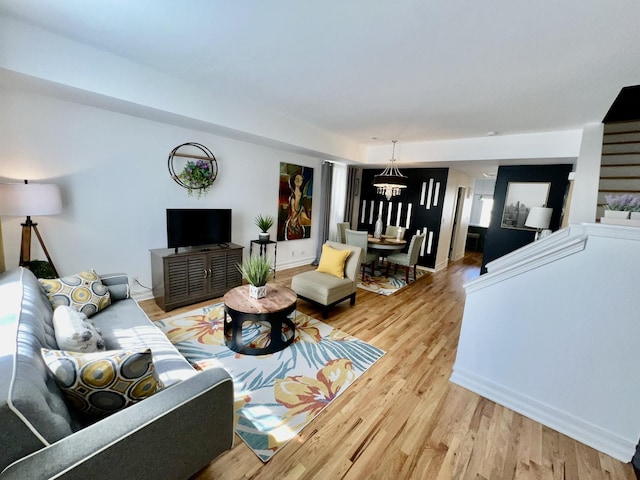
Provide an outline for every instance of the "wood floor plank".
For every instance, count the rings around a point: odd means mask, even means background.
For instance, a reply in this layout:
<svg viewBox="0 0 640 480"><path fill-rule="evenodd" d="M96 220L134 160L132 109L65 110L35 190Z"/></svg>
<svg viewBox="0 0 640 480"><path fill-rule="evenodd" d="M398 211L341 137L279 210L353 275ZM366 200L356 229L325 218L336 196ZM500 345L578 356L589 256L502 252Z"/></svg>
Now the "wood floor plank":
<svg viewBox="0 0 640 480"><path fill-rule="evenodd" d="M220 456L195 476L194 480L285 479L289 480L330 479L482 479L497 480L524 479L579 480L586 479L635 480L632 467L609 457L516 413L449 382L458 342L465 295L462 285L478 276L481 257L473 253L438 273L427 273L396 294L386 297L359 289L355 306L345 301L332 310L326 323L384 350L386 354L267 463L263 464L237 436L233 448ZM222 300L218 299L164 313L152 300L139 303L152 320L164 318ZM289 287L292 275L314 268L305 266L278 272L276 283ZM297 309L321 320L321 310L303 301L298 301Z"/></svg>

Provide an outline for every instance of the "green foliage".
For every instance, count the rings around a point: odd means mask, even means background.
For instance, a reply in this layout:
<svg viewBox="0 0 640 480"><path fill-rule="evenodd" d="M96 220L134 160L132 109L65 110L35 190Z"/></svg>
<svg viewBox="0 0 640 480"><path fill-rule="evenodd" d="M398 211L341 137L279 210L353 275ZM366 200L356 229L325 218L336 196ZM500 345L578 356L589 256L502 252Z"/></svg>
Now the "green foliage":
<svg viewBox="0 0 640 480"><path fill-rule="evenodd" d="M257 287L266 285L272 273L273 267L269 259L265 256L254 255L248 258L243 265L237 264L236 266L242 275L243 278L247 280L250 284Z"/></svg>
<svg viewBox="0 0 640 480"><path fill-rule="evenodd" d="M188 194L192 196L193 190L197 190L197 194L198 198L207 193L208 190L212 185L215 179L215 175L211 168L211 162L200 160L196 161L198 162L190 161L187 162L182 172L178 176L179 178L188 189Z"/></svg>
<svg viewBox="0 0 640 480"><path fill-rule="evenodd" d="M46 261L38 260L34 260L29 262L28 267L37 278L50 279L57 278L50 263Z"/></svg>
<svg viewBox="0 0 640 480"><path fill-rule="evenodd" d="M261 232L266 233L267 233L269 229L273 226L274 222L274 218L273 217L269 215L263 216L261 214L256 217L254 221L256 226L261 229Z"/></svg>

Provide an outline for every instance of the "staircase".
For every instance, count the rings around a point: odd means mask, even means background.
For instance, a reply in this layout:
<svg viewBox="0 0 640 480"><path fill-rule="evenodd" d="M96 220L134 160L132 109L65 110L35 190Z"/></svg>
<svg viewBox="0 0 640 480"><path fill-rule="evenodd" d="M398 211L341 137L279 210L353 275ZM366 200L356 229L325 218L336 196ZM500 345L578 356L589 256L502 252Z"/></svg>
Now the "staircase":
<svg viewBox="0 0 640 480"><path fill-rule="evenodd" d="M640 327L638 287L640 283L640 228L598 224L583 224L570 226L487 264L488 273L464 286L467 295L456 359L451 381L624 462L631 460L640 436L640 415L636 412L640 401L640 377L636 374L640 359Z"/></svg>
<svg viewBox="0 0 640 480"><path fill-rule="evenodd" d="M606 202L604 196L610 194L618 194L635 193L640 194L640 121L609 123L604 125L604 131L598 200L597 218L603 217L603 206Z"/></svg>

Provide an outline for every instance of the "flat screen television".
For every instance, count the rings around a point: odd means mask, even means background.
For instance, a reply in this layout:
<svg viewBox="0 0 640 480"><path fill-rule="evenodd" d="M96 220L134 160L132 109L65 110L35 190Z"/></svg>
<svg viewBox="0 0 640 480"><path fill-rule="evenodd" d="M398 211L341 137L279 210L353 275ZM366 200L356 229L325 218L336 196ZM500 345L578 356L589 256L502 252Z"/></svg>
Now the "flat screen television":
<svg viewBox="0 0 640 480"><path fill-rule="evenodd" d="M209 245L225 245L231 242L231 209L166 209L167 223L167 240L169 248L188 247L193 247Z"/></svg>

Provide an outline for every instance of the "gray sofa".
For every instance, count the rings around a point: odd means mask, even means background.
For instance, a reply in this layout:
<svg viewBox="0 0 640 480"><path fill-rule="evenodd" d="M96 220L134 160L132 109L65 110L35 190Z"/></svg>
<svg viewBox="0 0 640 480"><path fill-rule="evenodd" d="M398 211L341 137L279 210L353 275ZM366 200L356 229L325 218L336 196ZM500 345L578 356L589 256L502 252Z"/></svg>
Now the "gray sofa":
<svg viewBox="0 0 640 480"><path fill-rule="evenodd" d="M57 349L52 323L53 310L39 282L28 269L19 268L0 275L0 469L0 479L41 479L50 478L81 479L186 479L204 467L222 452L233 446L233 386L229 374L222 368L196 372L147 316L133 299L122 299L127 280L126 275L102 276L102 281L112 293L112 305L90 317L102 333L108 350L143 348L152 348L155 370L166 387L150 397L109 416L89 422L68 407L60 390L48 373L40 352L41 348Z"/></svg>

